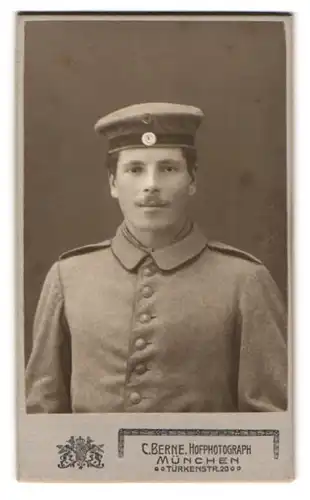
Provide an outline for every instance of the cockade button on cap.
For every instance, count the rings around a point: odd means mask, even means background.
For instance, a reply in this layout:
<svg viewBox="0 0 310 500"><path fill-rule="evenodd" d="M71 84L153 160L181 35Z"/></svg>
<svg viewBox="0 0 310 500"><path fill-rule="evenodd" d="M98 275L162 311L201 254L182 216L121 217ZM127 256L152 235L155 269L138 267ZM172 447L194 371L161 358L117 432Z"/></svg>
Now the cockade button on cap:
<svg viewBox="0 0 310 500"><path fill-rule="evenodd" d="M139 318L141 323L146 323L150 322L151 318L151 316L150 315L146 313L142 313Z"/></svg>
<svg viewBox="0 0 310 500"><path fill-rule="evenodd" d="M152 132L146 132L142 135L141 139L142 143L146 146L152 146L157 142L157 138L155 134Z"/></svg>
<svg viewBox="0 0 310 500"><path fill-rule="evenodd" d="M151 287L147 286L144 286L142 289L142 293L143 297L148 298L152 296L153 295L153 291Z"/></svg>
<svg viewBox="0 0 310 500"><path fill-rule="evenodd" d="M137 338L135 342L135 347L138 349L144 349L146 345L146 341L142 338Z"/></svg>
<svg viewBox="0 0 310 500"><path fill-rule="evenodd" d="M137 365L136 364L135 370L137 374L141 374L140 375L145 373L146 371L146 365L142 363L141 363Z"/></svg>
<svg viewBox="0 0 310 500"><path fill-rule="evenodd" d="M133 404L137 404L141 401L141 397L139 393L135 392L132 392L129 397L131 403Z"/></svg>

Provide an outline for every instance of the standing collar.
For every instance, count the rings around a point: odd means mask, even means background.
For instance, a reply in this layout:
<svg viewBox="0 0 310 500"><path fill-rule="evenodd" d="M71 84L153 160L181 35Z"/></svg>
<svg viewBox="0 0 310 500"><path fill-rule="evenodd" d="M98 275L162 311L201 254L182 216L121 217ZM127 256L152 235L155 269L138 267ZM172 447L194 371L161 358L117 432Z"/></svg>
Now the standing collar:
<svg viewBox="0 0 310 500"><path fill-rule="evenodd" d="M149 251L136 245L125 236L124 229L124 222L117 230L115 237L112 240L111 248L113 253L127 270L133 270L148 256L152 257L161 270L171 270L181 265L200 254L207 244L207 240L195 223L192 230L182 239L173 243L166 247Z"/></svg>

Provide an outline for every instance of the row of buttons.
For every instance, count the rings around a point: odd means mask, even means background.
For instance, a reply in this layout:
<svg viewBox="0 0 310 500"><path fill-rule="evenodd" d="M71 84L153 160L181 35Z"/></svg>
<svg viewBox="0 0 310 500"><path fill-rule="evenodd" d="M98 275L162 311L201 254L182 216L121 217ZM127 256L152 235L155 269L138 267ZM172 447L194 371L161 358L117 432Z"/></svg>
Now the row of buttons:
<svg viewBox="0 0 310 500"><path fill-rule="evenodd" d="M142 269L142 277L148 277L153 276L156 272L156 267L152 264ZM154 291L150 286L146 285L142 287L141 292L142 297L149 298L153 295ZM130 403L135 405L141 402L141 395L137 392L132 392L129 396ZM139 350L143 350L147 344L146 340L140 337L135 340L135 348ZM143 312L145 313L141 313L138 319L140 323L145 324L150 322L152 318L149 313ZM144 374L147 370L146 364L140 363L135 366L135 372L140 375Z"/></svg>

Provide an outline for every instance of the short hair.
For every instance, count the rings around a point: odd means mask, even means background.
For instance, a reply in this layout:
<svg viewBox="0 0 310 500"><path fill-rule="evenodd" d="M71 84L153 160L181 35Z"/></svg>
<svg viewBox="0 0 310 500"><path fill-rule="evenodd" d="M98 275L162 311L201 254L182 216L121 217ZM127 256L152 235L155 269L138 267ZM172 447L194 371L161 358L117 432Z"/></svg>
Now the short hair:
<svg viewBox="0 0 310 500"><path fill-rule="evenodd" d="M197 169L197 152L195 148L180 147L181 151L184 158L187 166L188 172L192 179L194 180L194 176ZM115 176L116 172L119 155L119 151L107 154L106 162L106 166L108 171L110 175Z"/></svg>

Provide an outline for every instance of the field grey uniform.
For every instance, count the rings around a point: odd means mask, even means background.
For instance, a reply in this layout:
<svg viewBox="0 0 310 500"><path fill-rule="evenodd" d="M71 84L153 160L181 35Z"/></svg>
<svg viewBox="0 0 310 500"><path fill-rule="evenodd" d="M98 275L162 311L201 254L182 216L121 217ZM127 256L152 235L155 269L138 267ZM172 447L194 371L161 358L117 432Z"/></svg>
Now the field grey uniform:
<svg viewBox="0 0 310 500"><path fill-rule="evenodd" d="M34 346L27 371L27 412L223 412L284 410L286 406L286 353L284 311L278 290L266 268L252 256L218 243L209 243L196 226L184 239L166 248L148 254L126 238L121 227L112 241L75 250L63 256L51 269L44 285L36 316Z"/></svg>
<svg viewBox="0 0 310 500"><path fill-rule="evenodd" d="M141 248L122 223L112 240L74 250L63 255L50 269L43 287L34 322L34 343L26 374L27 411L31 413L100 412L246 412L278 411L286 409L287 361L284 309L278 289L264 265L251 255L223 244L209 242L195 224L187 234L167 247L153 251ZM128 108L100 121L98 126L108 130L112 151L132 146L150 147L163 144L192 147L192 134L201 117L198 111L177 105L144 104ZM134 135L123 134L129 123Z"/></svg>

